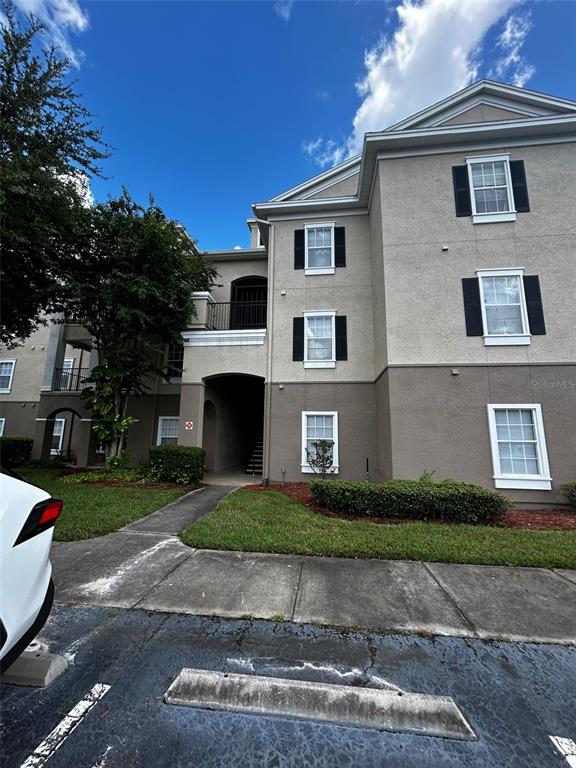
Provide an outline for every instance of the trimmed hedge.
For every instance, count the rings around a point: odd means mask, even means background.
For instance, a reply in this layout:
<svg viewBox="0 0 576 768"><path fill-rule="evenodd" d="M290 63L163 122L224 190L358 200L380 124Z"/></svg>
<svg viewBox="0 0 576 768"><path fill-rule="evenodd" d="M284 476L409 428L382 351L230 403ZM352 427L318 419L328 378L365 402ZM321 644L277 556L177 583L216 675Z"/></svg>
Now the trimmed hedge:
<svg viewBox="0 0 576 768"><path fill-rule="evenodd" d="M384 484L330 480L313 480L310 485L316 503L337 514L354 516L404 518L426 521L433 520L488 524L500 521L511 506L510 500L501 494L477 486L449 480L438 482L407 480L394 480Z"/></svg>
<svg viewBox="0 0 576 768"><path fill-rule="evenodd" d="M30 461L32 453L33 439L29 437L19 436L5 436L0 438L0 461L3 466L7 468L11 468L25 465Z"/></svg>
<svg viewBox="0 0 576 768"><path fill-rule="evenodd" d="M204 474L205 452L203 448L176 445L152 446L150 454L149 474L156 479L165 482L174 482L180 484L194 484L201 480Z"/></svg>
<svg viewBox="0 0 576 768"><path fill-rule="evenodd" d="M576 504L576 482L569 483L561 485L561 490L563 494L567 497L572 504Z"/></svg>

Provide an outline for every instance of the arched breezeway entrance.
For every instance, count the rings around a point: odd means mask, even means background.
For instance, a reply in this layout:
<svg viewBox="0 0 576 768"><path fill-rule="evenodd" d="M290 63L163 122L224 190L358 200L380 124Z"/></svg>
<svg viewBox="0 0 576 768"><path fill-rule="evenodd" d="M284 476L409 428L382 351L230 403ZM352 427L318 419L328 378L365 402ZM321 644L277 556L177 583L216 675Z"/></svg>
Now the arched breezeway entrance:
<svg viewBox="0 0 576 768"><path fill-rule="evenodd" d="M91 422L85 418L74 408L62 406L53 410L47 417L38 420L41 424L42 428L40 458L44 460L59 457L67 463L84 465L97 463L99 459L103 461L103 455L98 455L93 433L91 429Z"/></svg>
<svg viewBox="0 0 576 768"><path fill-rule="evenodd" d="M209 472L232 472L243 471L260 477L262 473L262 446L264 403L264 378L256 376L241 374L225 374L209 377L205 379L202 443L206 453L206 465Z"/></svg>

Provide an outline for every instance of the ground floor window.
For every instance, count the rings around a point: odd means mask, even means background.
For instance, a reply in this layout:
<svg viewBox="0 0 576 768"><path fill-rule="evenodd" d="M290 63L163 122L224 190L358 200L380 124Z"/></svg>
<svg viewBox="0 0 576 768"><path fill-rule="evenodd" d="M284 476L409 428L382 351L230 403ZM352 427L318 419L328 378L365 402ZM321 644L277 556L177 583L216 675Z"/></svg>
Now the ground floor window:
<svg viewBox="0 0 576 768"><path fill-rule="evenodd" d="M552 488L545 439L541 406L537 404L489 404L488 413L495 484L496 488L548 490Z"/></svg>
<svg viewBox="0 0 576 768"><path fill-rule="evenodd" d="M5 422L5 418L0 418L0 436L1 438L4 434Z"/></svg>
<svg viewBox="0 0 576 768"><path fill-rule="evenodd" d="M54 419L54 425L51 446L51 455L61 455L65 428L65 418Z"/></svg>
<svg viewBox="0 0 576 768"><path fill-rule="evenodd" d="M176 445L178 438L179 417L160 417L158 424L157 445Z"/></svg>
<svg viewBox="0 0 576 768"><path fill-rule="evenodd" d="M309 473L316 472L310 463L310 457L316 456L316 449L315 442L319 440L328 440L333 441L332 452L332 466L330 471L336 474L339 470L338 439L338 412L302 412L302 447L301 466L302 472Z"/></svg>

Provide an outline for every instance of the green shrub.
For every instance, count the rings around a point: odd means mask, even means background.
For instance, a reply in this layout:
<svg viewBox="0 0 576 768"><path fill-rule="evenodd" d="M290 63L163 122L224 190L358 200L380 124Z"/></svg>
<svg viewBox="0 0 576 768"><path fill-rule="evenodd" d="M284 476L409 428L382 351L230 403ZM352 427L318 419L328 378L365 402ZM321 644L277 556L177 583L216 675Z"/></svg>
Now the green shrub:
<svg viewBox="0 0 576 768"><path fill-rule="evenodd" d="M129 455L127 451L122 451L121 453L115 456L108 456L106 460L106 467L109 472L115 472L127 469L129 465Z"/></svg>
<svg viewBox="0 0 576 768"><path fill-rule="evenodd" d="M576 482L569 483L561 485L561 492L568 498L571 503L576 504Z"/></svg>
<svg viewBox="0 0 576 768"><path fill-rule="evenodd" d="M358 516L404 518L420 520L438 520L471 523L494 523L500 521L511 506L510 500L498 493L481 487L449 480L434 483L429 480L394 480L384 484L330 480L314 480L309 484L316 502L337 514Z"/></svg>
<svg viewBox="0 0 576 768"><path fill-rule="evenodd" d="M139 468L133 468L131 469L118 469L113 471L101 470L82 472L74 472L63 477L62 481L68 484L97 483L103 481L137 482L142 483L150 482L151 479L143 469Z"/></svg>
<svg viewBox="0 0 576 768"><path fill-rule="evenodd" d="M11 468L25 465L30 461L32 452L33 442L32 438L20 436L5 436L0 438L0 462L7 468Z"/></svg>
<svg viewBox="0 0 576 768"><path fill-rule="evenodd" d="M180 484L194 484L201 480L204 474L204 468L205 452L203 448L175 445L166 445L162 446L156 446L150 449L149 473L154 479L166 482L174 482Z"/></svg>

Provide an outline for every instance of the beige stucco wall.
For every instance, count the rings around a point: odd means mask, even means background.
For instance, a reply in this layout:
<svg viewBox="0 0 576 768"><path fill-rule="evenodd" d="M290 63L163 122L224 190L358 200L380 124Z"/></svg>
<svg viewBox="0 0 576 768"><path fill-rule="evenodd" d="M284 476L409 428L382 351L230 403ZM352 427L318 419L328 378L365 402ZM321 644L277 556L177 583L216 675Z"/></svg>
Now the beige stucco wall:
<svg viewBox="0 0 576 768"><path fill-rule="evenodd" d="M488 105L478 105L444 122L443 125L453 125L473 123L498 121L503 120L516 120L529 117L528 115L525 116L514 111Z"/></svg>
<svg viewBox="0 0 576 768"><path fill-rule="evenodd" d="M268 277L268 272L267 259L240 259L232 261L214 261L214 265L218 271L219 276L216 282L220 284L215 286L211 289L211 294L216 302L230 302L231 282L241 277L254 276Z"/></svg>
<svg viewBox="0 0 576 768"><path fill-rule="evenodd" d="M4 347L0 347L0 360L16 360L10 394L0 394L0 405L4 402L38 402L40 389L44 371L45 355L50 333L50 326L41 326L38 330L27 339L23 345L9 350Z"/></svg>
<svg viewBox="0 0 576 768"><path fill-rule="evenodd" d="M509 366L487 367L466 366L459 368L459 374L454 376L449 367L419 367L393 368L388 370L392 459L392 470L394 478L417 478L425 471L435 471L436 479L452 478L494 488L487 410L487 404L510 403L541 403L553 489L549 491L520 490L504 492L515 500L539 502L563 501L558 489L562 483L573 482L576 475L576 365L570 366Z"/></svg>
<svg viewBox="0 0 576 768"><path fill-rule="evenodd" d="M233 373L248 374L264 377L266 374L267 340L262 345L232 346L192 347L184 345L184 368L182 384L199 383L206 377Z"/></svg>
<svg viewBox="0 0 576 768"><path fill-rule="evenodd" d="M352 176L335 183L328 187L313 194L305 193L306 199L313 199L332 198L344 196L351 196L356 194L359 174L355 172Z"/></svg>
<svg viewBox="0 0 576 768"><path fill-rule="evenodd" d="M474 224L471 217L455 217L451 167L465 162L467 152L380 161L380 180L387 323L386 327L388 358L390 364L463 362L498 363L574 362L576 354L576 218L568 213L576 208L576 188L573 171L576 160L575 144L508 149L505 145L498 151L510 151L511 159L524 159L532 211L518 214L516 222ZM476 269L522 267L526 274L540 276L547 335L533 337L530 346L485 347L482 337L466 337L461 282L462 278L475 276Z"/></svg>
<svg viewBox="0 0 576 768"><path fill-rule="evenodd" d="M268 385L270 389L271 415L270 432L264 437L270 448L270 462L267 468L268 477L272 481L282 480L282 468L285 468L285 479L289 481L306 481L312 479L312 475L301 473L301 450L302 442L301 415L303 411L338 411L340 479L366 480L366 457L371 467L371 479L375 478L377 470L376 433L375 424L376 410L373 384L361 383L336 384L320 383L311 384L291 383L280 389L277 384Z"/></svg>
<svg viewBox="0 0 576 768"><path fill-rule="evenodd" d="M272 234L274 242L274 272L273 285L269 288L274 292L272 313L272 356L269 380L274 382L291 381L309 382L358 381L374 380L374 358L372 332L372 274L368 216L359 216L332 216L325 220L346 228L346 268L336 268L334 275L305 275L302 269L294 269L294 230L304 228L305 221L275 222ZM348 361L338 361L334 369L305 369L303 362L293 362L293 318L314 310L332 310L347 317Z"/></svg>

